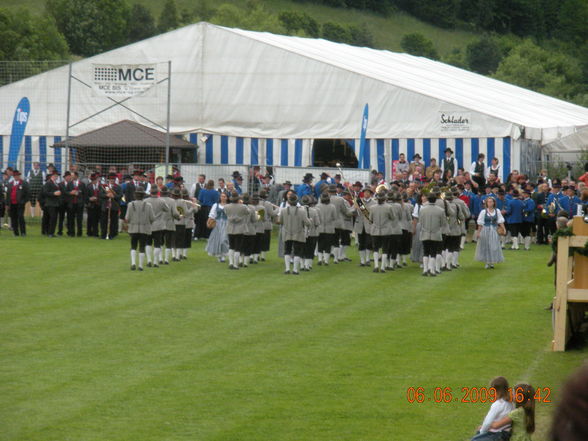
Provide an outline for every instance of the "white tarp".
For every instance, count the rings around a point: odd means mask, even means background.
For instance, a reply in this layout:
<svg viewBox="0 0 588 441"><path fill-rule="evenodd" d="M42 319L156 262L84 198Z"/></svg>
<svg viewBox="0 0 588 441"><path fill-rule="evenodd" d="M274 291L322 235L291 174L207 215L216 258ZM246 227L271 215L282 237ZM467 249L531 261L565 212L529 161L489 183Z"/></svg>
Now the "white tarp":
<svg viewBox="0 0 588 441"><path fill-rule="evenodd" d="M584 128L573 134L563 137L544 146L544 151L548 153L556 153L560 152L565 153L576 153L588 150L588 127L584 127Z"/></svg>
<svg viewBox="0 0 588 441"><path fill-rule="evenodd" d="M323 40L284 36L226 28L203 23L198 23L74 63L73 75L87 84L91 84L94 65L145 65L171 62L171 131L176 132L202 132L232 136L274 138L356 138L359 133L364 105L370 104L369 138L511 137L516 140L524 131L525 138L547 142L575 133L576 127L588 125L588 109L421 57L335 43ZM66 127L68 86L68 66L61 68L0 88L0 134L9 135L16 105L22 97L28 97L32 105L27 135L63 135ZM166 124L167 82L150 87L147 93L127 99L125 107L117 106L74 127L70 134L75 135L124 119L132 119L145 125L146 121L128 110L133 109L163 128ZM91 87L72 81L71 125L113 105L112 97L97 96Z"/></svg>

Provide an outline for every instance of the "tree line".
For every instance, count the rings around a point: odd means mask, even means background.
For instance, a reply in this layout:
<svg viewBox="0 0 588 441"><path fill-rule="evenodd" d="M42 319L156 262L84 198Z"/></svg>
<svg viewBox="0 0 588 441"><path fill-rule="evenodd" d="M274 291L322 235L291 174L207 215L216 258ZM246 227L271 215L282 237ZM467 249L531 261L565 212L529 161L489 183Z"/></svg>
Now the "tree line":
<svg viewBox="0 0 588 441"><path fill-rule="evenodd" d="M583 105L588 104L588 0L416 0L295 0L300 3L310 3L390 14L405 11L421 19L442 27L466 29L481 34L478 39L462 48L456 48L448 54L439 55L432 40L419 33L403 35L401 46L405 52L434 59ZM276 14L267 10L259 0L249 0L244 8L231 4L216 5L212 0L198 0L192 9L178 8L174 0L166 0L158 17L154 17L150 10L141 3L128 4L125 0L47 0L45 16L32 15L26 9L0 10L0 60L65 60L76 56L87 57L159 34L194 22L205 21L230 27L325 39L360 46L377 47L374 37L368 26L328 21L320 23L301 8Z"/></svg>

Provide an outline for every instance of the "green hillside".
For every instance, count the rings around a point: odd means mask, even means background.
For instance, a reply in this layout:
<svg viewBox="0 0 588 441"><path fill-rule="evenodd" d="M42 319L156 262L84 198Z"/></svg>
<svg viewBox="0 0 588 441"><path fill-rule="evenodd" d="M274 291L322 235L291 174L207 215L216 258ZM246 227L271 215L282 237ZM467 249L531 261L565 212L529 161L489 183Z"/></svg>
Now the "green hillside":
<svg viewBox="0 0 588 441"><path fill-rule="evenodd" d="M386 17L372 12L347 9L334 8L322 5L285 0L268 0L260 2L267 11L277 15L284 11L303 11L315 18L321 25L327 22L335 22L345 24L366 25L373 35L375 47L396 51L401 51L400 41L405 34L419 32L434 42L435 47L441 56L448 54L453 48L463 48L479 36L475 33L456 30L442 29L419 20L401 11L395 12ZM4 0L2 7L13 9L20 7L26 7L36 14L43 14L45 10L45 0ZM137 2L147 7L156 19L160 16L165 3L159 0L140 0L127 2L131 5ZM186 10L192 12L197 9L201 2L196 2L192 0L175 0L179 12ZM217 7L222 4L232 4L245 10L248 5L248 0L221 0L216 2L208 1L209 6Z"/></svg>

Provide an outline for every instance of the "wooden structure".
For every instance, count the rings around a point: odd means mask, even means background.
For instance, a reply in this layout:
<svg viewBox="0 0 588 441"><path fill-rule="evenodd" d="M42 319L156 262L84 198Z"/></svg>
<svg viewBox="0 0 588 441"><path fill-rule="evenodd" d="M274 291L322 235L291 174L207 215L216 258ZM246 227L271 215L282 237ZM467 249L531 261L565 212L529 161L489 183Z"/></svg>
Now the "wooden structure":
<svg viewBox="0 0 588 441"><path fill-rule="evenodd" d="M574 236L562 237L558 239L556 280L556 295L553 302L554 320L554 337L551 348L555 351L565 351L566 344L571 336L578 330L584 319L586 311L588 311L588 258L577 253L570 254L570 248L583 248L588 240L588 224L584 222L582 216L576 216L573 220L572 227Z"/></svg>

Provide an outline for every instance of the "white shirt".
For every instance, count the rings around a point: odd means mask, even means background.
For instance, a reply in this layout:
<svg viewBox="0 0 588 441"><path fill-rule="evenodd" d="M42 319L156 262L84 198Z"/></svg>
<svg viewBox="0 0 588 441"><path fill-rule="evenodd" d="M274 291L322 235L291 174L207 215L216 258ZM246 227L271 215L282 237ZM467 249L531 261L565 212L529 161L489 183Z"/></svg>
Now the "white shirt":
<svg viewBox="0 0 588 441"><path fill-rule="evenodd" d="M471 166L470 170L470 174L473 176L476 176L475 169L478 161L474 161ZM483 174L485 179L489 178L488 177L488 168L484 166Z"/></svg>
<svg viewBox="0 0 588 441"><path fill-rule="evenodd" d="M491 211L489 210L488 209L488 214L493 217L496 213L497 215L497 224L504 224L504 218L500 211L495 209ZM477 224L483 226L484 226L485 221L485 217L487 210L483 209L480 213L477 220Z"/></svg>
<svg viewBox="0 0 588 441"><path fill-rule="evenodd" d="M502 431L510 427L510 423L497 429L490 429L490 425L495 421L501 419L509 414L514 408L513 403L505 400L501 398L495 401L491 406L489 411L484 420L480 429L480 433L493 432L497 432Z"/></svg>

